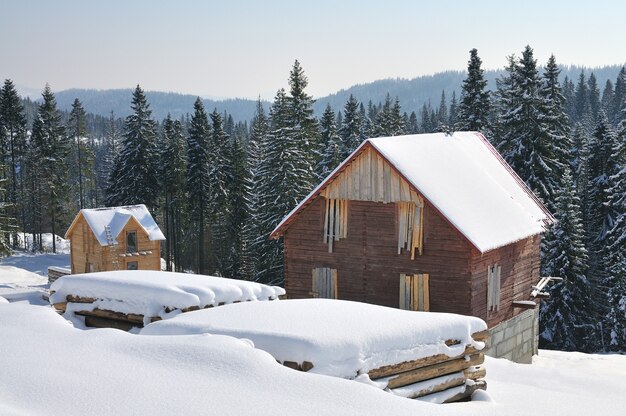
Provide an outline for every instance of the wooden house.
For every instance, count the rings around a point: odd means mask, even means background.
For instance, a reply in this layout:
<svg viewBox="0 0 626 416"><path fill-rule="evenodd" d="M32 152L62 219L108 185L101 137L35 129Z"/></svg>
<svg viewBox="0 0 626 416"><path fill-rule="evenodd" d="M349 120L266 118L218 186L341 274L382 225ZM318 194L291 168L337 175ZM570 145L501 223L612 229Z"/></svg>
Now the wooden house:
<svg viewBox="0 0 626 416"><path fill-rule="evenodd" d="M529 301L532 285L539 281L540 239L545 227L554 221L552 216L480 133L458 132L453 134L427 134L368 139L300 203L271 233L272 238L284 237L285 287L288 298L327 297L358 301L406 309L457 313L481 317L492 328L534 305Z"/></svg>
<svg viewBox="0 0 626 416"><path fill-rule="evenodd" d="M71 270L73 274L80 273L119 270L160 270L160 242L166 239L144 204L139 205L90 209L81 209L66 233L65 238L70 240L71 246Z"/></svg>

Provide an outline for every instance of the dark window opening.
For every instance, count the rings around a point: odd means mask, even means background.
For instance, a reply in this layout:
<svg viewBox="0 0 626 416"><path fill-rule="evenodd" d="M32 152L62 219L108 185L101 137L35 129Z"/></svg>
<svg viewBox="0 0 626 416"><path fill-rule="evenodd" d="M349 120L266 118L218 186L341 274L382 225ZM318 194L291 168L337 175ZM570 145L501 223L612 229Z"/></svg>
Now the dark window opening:
<svg viewBox="0 0 626 416"><path fill-rule="evenodd" d="M138 251L137 248L137 241L136 232L134 231L128 231L126 237L126 249L128 253L134 253Z"/></svg>

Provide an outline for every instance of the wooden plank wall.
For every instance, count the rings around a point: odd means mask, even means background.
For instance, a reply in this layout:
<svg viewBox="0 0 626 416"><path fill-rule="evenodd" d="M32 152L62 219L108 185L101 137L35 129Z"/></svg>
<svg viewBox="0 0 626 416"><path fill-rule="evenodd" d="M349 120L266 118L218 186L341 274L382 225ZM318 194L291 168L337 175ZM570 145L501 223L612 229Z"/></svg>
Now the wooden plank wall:
<svg viewBox="0 0 626 416"><path fill-rule="evenodd" d="M296 221L289 227L284 236L286 289L289 298L310 298L312 269L322 267L337 269L338 294L340 299L360 301L399 308L400 275L428 273L430 277L430 310L468 314L470 310L470 274L471 246L442 218L427 204L424 209L424 220L423 253L411 261L409 252L397 253L398 235L395 204L363 201L349 201L347 238L335 242L332 253L328 253L328 247L323 241L323 227L325 198L319 197L301 211Z"/></svg>
<svg viewBox="0 0 626 416"><path fill-rule="evenodd" d="M489 252L482 254L474 250L471 267L472 273L472 315L480 317L488 323L490 328L522 311L512 307L513 300L528 300L532 285L536 284L539 280L540 254L541 235L537 235ZM487 293L488 267L495 264L501 266L501 281L500 306L498 312L487 312Z"/></svg>
<svg viewBox="0 0 626 416"><path fill-rule="evenodd" d="M127 270L127 262L137 261L140 270L160 270L160 241L150 241L148 236L139 225L135 219L131 218L117 238L118 243L118 247L117 251L120 270ZM102 247L91 230L83 216L78 221L70 237L71 243L71 259L72 273L87 273L86 266L88 262L93 264L95 271L108 271L115 270L111 260L111 253L107 247ZM126 231L137 231L137 237L138 251L152 251L152 254L126 257L119 257L119 254L126 253Z"/></svg>
<svg viewBox="0 0 626 416"><path fill-rule="evenodd" d="M413 201L420 205L423 203L415 191L411 190L410 185L377 153L370 148L367 148L330 183L319 194L328 199L338 199L382 202L386 203L403 201L408 202Z"/></svg>

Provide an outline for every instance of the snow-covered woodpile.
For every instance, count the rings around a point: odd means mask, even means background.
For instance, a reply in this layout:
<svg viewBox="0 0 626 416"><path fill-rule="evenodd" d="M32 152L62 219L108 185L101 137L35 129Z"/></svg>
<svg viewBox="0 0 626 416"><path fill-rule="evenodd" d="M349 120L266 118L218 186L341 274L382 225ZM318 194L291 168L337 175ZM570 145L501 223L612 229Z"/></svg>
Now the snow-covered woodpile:
<svg viewBox="0 0 626 416"><path fill-rule="evenodd" d="M51 285L50 303L68 319L77 323L93 327L109 327L128 330L134 327L142 327L148 323L173 317L180 313L232 303L240 302L274 300L285 294L284 289L252 282L209 276L180 273L155 271L114 271L63 276Z"/></svg>
<svg viewBox="0 0 626 416"><path fill-rule="evenodd" d="M267 351L280 363L293 369L360 381L400 396L440 403L462 400L478 389L486 389L483 348L487 335L486 324L477 318L452 314L406 311L362 303L324 299L304 299L275 302L242 303L184 314L168 320L153 323L142 329L141 334L152 335L170 335L206 333L227 335L251 340L257 348Z"/></svg>

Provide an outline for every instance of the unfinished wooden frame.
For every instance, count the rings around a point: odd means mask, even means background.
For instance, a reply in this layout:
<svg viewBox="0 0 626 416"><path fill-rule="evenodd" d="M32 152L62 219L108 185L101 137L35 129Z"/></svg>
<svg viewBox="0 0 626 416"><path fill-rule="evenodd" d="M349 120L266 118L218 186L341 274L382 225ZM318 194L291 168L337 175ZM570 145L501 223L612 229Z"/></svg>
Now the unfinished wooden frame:
<svg viewBox="0 0 626 416"><path fill-rule="evenodd" d="M332 252L333 245L333 241L337 241L342 238L346 238L347 236L348 200L340 199L326 199L325 204L325 211L323 237L324 243L328 243L328 252Z"/></svg>
<svg viewBox="0 0 626 416"><path fill-rule="evenodd" d="M423 311L429 311L429 275L424 273L425 274L413 274L415 275L403 274L400 275L400 285L399 308L404 310Z"/></svg>
<svg viewBox="0 0 626 416"><path fill-rule="evenodd" d="M337 299L337 270L329 268L314 268L312 271L312 290L311 295L320 298Z"/></svg>
<svg viewBox="0 0 626 416"><path fill-rule="evenodd" d="M487 310L490 312L498 312L500 305L501 273L501 267L497 265L493 265L488 267L488 272L487 303Z"/></svg>
<svg viewBox="0 0 626 416"><path fill-rule="evenodd" d="M409 250L412 260L414 260L416 251L421 255L423 244L423 203L409 202L397 202L398 236L398 254L402 254L402 250Z"/></svg>

